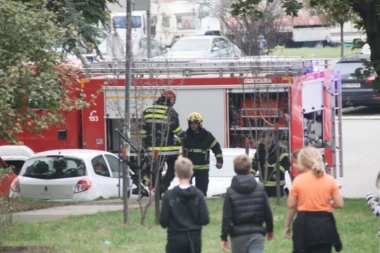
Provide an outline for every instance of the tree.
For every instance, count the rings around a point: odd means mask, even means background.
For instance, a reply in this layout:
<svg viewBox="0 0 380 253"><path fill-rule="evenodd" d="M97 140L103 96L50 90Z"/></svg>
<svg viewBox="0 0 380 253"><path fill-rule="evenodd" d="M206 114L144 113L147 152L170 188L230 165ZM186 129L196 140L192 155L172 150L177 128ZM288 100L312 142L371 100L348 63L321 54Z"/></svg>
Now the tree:
<svg viewBox="0 0 380 253"><path fill-rule="evenodd" d="M283 12L279 6L279 1L267 2L257 6L260 12L248 13L239 17L231 17L230 10L231 0L222 0L214 11L214 15L219 19L224 28L224 32L228 38L232 41L247 55L257 55L262 54L265 50L268 53L278 45L278 35L280 31Z"/></svg>
<svg viewBox="0 0 380 253"><path fill-rule="evenodd" d="M107 8L107 3L118 3L118 0L44 0L44 5L47 9L56 15L55 24L62 28L73 29L76 36L69 36L64 40L62 41L64 52L74 52L77 56L81 58L81 52L84 48L88 50L95 49L100 56L100 52L97 45L99 44L97 40L100 35L100 29L97 27L99 23L106 24L109 17L109 12ZM40 1L36 0L12 0L15 2L31 3Z"/></svg>
<svg viewBox="0 0 380 253"><path fill-rule="evenodd" d="M377 74L377 76L374 82L374 88L378 91L380 91L380 16L379 18L380 10L380 1L374 0L335 0L339 6L343 6L352 7L353 13L359 16L357 23L359 28L361 28L366 31L367 38L367 42L370 47L371 53L371 63ZM232 14L236 16L254 12L260 12L258 6L262 0L238 0L230 6L233 8ZM282 8L289 14L296 16L299 9L302 8L302 3L297 0L281 0ZM330 4L331 0L310 0L310 6L314 8L317 7L325 9L328 9Z"/></svg>
<svg viewBox="0 0 380 253"><path fill-rule="evenodd" d="M0 126L0 140L7 141L15 140L16 135L26 130L37 133L54 125L62 123L63 113L75 109L80 109L87 105L79 89L71 84L79 83L79 74L72 68L59 64L59 55L57 48L67 37L73 36L73 29L71 25L64 29L57 26L55 13L45 9L46 1L35 1L28 3L0 0L0 24L1 28L0 33L0 116L3 120ZM72 98L73 93L77 94L77 98Z"/></svg>
<svg viewBox="0 0 380 253"><path fill-rule="evenodd" d="M342 1L332 0L326 3L326 6L310 6L310 0L305 1L305 5L311 10L311 14L314 14L318 16L324 24L331 25L340 25L340 31L341 53L341 57L345 56L344 55L344 23L348 22L353 20L355 16L353 12L352 7L346 4L342 3Z"/></svg>

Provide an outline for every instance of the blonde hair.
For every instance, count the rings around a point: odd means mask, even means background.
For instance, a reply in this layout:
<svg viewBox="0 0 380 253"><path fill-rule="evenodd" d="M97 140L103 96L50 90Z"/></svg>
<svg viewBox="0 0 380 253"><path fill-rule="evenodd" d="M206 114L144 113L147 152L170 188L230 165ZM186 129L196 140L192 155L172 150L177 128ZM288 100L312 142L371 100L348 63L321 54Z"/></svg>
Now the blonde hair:
<svg viewBox="0 0 380 253"><path fill-rule="evenodd" d="M193 173L193 165L191 161L187 158L186 158L180 157L182 158L178 158L175 162L175 171L179 179L189 179L192 177Z"/></svg>
<svg viewBox="0 0 380 253"><path fill-rule="evenodd" d="M244 154L237 156L234 160L234 170L236 174L240 175L249 174L249 173L251 169L251 159L248 155Z"/></svg>
<svg viewBox="0 0 380 253"><path fill-rule="evenodd" d="M304 172L310 170L311 170L314 175L318 177L323 176L325 172L324 164L323 163L323 159L320 153L316 148L312 147L304 147L306 148L302 148L298 154L297 162L300 166L302 171Z"/></svg>

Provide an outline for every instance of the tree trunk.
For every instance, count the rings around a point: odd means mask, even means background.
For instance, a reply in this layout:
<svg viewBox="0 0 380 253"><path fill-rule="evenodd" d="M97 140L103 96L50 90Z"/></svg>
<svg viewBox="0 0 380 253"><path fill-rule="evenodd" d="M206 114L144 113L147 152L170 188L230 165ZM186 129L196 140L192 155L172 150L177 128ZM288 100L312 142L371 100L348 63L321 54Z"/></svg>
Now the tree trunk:
<svg viewBox="0 0 380 253"><path fill-rule="evenodd" d="M340 56L343 57L344 55L344 22L340 22L340 37L341 47L341 51Z"/></svg>
<svg viewBox="0 0 380 253"><path fill-rule="evenodd" d="M378 18L379 14L377 10L377 1L371 1L354 5L353 8L360 16L362 18L365 30L367 35L367 42L370 47L371 53L371 62L378 76L373 83L373 89L380 93L380 32L380 22Z"/></svg>

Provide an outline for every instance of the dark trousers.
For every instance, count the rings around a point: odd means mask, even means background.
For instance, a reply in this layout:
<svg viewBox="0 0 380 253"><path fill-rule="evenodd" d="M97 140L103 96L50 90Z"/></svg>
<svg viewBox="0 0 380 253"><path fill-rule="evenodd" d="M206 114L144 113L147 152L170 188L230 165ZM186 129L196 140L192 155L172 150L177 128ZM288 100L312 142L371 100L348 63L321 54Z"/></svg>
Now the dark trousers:
<svg viewBox="0 0 380 253"><path fill-rule="evenodd" d="M305 253L332 253L332 245L318 245L316 246L315 246L311 248L306 249Z"/></svg>
<svg viewBox="0 0 380 253"><path fill-rule="evenodd" d="M265 186L265 190L268 197L277 197L276 188L278 187L274 186ZM284 185L281 185L280 188L280 196L283 197L284 195Z"/></svg>
<svg viewBox="0 0 380 253"><path fill-rule="evenodd" d="M208 187L209 181L209 170L204 169L200 169L198 170L194 170L194 174L190 182L191 185L192 183L192 179L195 178L195 186L205 195L203 196L207 196Z"/></svg>
<svg viewBox="0 0 380 253"><path fill-rule="evenodd" d="M172 235L168 237L168 241L166 247L166 253L201 253L201 234L198 232L190 232L188 233L182 233L174 235Z"/></svg>
<svg viewBox="0 0 380 253"><path fill-rule="evenodd" d="M167 188L169 187L171 183L175 176L174 171L174 166L176 159L177 161L178 156L167 156L166 158L167 168L166 173L163 179L163 185Z"/></svg>

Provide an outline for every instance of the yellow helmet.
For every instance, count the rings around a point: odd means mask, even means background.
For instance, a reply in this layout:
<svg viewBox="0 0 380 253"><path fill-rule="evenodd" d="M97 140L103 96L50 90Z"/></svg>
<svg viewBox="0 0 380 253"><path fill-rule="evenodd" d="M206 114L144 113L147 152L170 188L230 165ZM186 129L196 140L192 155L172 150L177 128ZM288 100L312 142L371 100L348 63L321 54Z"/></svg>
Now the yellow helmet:
<svg viewBox="0 0 380 253"><path fill-rule="evenodd" d="M188 123L192 122L193 121L198 121L200 126L202 126L203 121L202 117L199 113L195 112L191 113L190 113L187 119Z"/></svg>

